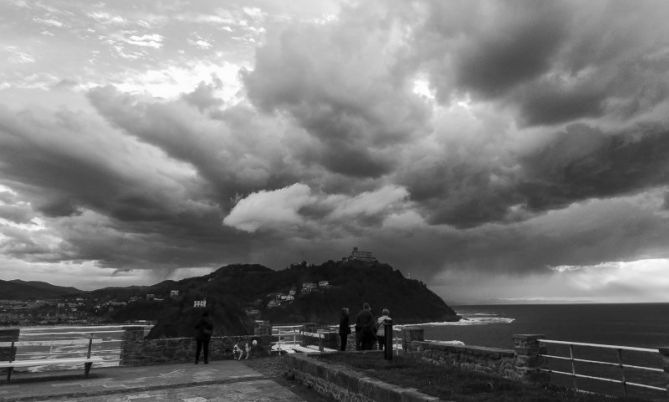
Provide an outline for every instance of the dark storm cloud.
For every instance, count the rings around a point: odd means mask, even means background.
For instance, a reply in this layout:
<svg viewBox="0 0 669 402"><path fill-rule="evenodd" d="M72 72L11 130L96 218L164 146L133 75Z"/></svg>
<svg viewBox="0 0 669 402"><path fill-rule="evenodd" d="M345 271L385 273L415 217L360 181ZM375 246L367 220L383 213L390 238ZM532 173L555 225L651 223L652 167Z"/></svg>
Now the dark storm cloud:
<svg viewBox="0 0 669 402"><path fill-rule="evenodd" d="M552 85L536 84L528 88L522 93L517 95L517 101L521 111L520 122L527 125L553 124L572 121L585 117L599 117L604 113L606 94L605 90L598 90L586 87L568 88L563 88Z"/></svg>
<svg viewBox="0 0 669 402"><path fill-rule="evenodd" d="M179 101L163 102L144 100L120 93L108 87L91 91L89 97L92 103L109 122L135 137L164 151L171 157L195 168L201 178L205 179L215 192L217 201L227 206L235 195L247 193L261 188L281 186L294 182L293 168L285 162L282 154L285 145L281 143L281 126L277 126L275 121L267 121L253 112L247 113L244 107L228 109L224 114L214 114L215 120ZM231 116L240 113L246 116L246 120Z"/></svg>
<svg viewBox="0 0 669 402"><path fill-rule="evenodd" d="M480 100L498 102L499 106L516 110L522 124L537 125L562 123L586 117L597 117L616 112L629 115L641 101L642 110L664 100L667 96L657 96L658 88L666 88L666 31L659 16L666 12L666 5L653 0L630 3L610 1L596 1L585 4L569 2L531 2L514 0L499 2L425 2L427 18L417 24L412 39L411 65L425 67L439 100L445 103L451 102L454 96L471 95Z"/></svg>
<svg viewBox="0 0 669 402"><path fill-rule="evenodd" d="M605 133L583 125L575 125L556 135L554 140L541 149L523 159L525 176L518 187L530 209L543 210L560 208L578 200L610 197L638 192L658 186L669 184L669 131L664 127L649 127L641 125L632 129L626 133Z"/></svg>
<svg viewBox="0 0 669 402"><path fill-rule="evenodd" d="M375 177L392 171L390 160L376 155L382 148L409 141L417 129L422 128L428 115L425 105L411 93L406 75L388 55L400 51L406 45L401 40L391 41L388 35L397 18L390 13L384 14L375 9L379 4L345 11L341 21L321 26L297 25L269 35L267 44L257 49L254 70L244 75L244 82L251 101L265 112L287 112L328 151L320 163L333 172L355 177ZM366 17L378 18L382 20L370 25Z"/></svg>
<svg viewBox="0 0 669 402"><path fill-rule="evenodd" d="M548 141L524 154L506 160L506 164L514 163L515 168L505 167L505 163L472 165L465 162L453 166L446 161L413 167L402 179L410 191L413 200L418 201L432 224L445 223L460 227L472 227L491 222L502 222L528 218L536 214L567 207L573 203L594 198L609 198L638 193L669 184L669 133L664 126L656 124L639 124L622 131L605 132L583 124L570 125L563 131L553 133Z"/></svg>
<svg viewBox="0 0 669 402"><path fill-rule="evenodd" d="M18 194L14 203L3 207L5 219L18 220L17 205L24 205L20 223L26 223L32 216L41 216L62 242L58 248L44 245L31 235L22 235L19 229L3 228L9 239L3 246L4 253L13 257L49 261L72 260L76 261L95 260L102 266L138 268L190 266L209 263L221 256L221 245L240 238L232 230L220 225L221 213L216 204L203 196L206 192L189 170L172 166L156 152L140 146L128 155L130 143L121 141L113 131L79 114L58 113L54 116L47 113L15 113L3 108L0 112L0 154L3 183L12 187ZM26 206L29 199L35 210ZM149 169L144 163L154 163ZM237 245L236 249L243 250L243 245Z"/></svg>
<svg viewBox="0 0 669 402"><path fill-rule="evenodd" d="M488 97L499 97L516 85L533 79L545 72L550 66L552 58L564 39L566 28L564 24L566 16L562 5L558 2L546 1L530 2L513 0L501 2L492 7L494 11L491 17L481 13L473 19L480 22L482 29L473 35L458 54L455 70L458 84ZM479 23L471 25L476 27Z"/></svg>

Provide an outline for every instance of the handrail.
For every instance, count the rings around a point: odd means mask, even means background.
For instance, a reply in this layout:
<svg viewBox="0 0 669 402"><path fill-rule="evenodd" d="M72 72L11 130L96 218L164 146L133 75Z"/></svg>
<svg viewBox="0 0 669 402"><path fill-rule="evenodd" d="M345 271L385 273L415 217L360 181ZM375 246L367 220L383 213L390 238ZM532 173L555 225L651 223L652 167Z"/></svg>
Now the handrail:
<svg viewBox="0 0 669 402"><path fill-rule="evenodd" d="M17 347L22 346L58 346L81 345L88 345L91 340L94 344L103 343L103 340L96 338L88 338L86 339L78 339L56 340L34 341L19 341L13 342L13 346ZM0 342L0 347L4 347L9 346L11 342Z"/></svg>
<svg viewBox="0 0 669 402"><path fill-rule="evenodd" d="M626 380L624 368L649 371L653 372L664 373L663 369L659 368L626 364L623 361L623 351L628 351L657 354L657 349L637 347L611 345L579 342L562 341L543 339L538 339L538 342L544 344L563 345L569 347L569 357L564 356L552 355L545 353L541 353L538 355L550 359L563 360L567 360L571 362L571 372L542 368L539 369L544 372L572 376L574 388L578 390L576 382L576 378L582 378L614 383L622 384L625 397L628 393L627 386L632 386L666 392L665 388L651 385L628 381ZM615 366L620 368L620 380L610 378L580 374L576 372L576 362L609 366ZM617 351L618 362L602 361L576 358L574 352L574 346L614 350Z"/></svg>
<svg viewBox="0 0 669 402"><path fill-rule="evenodd" d="M56 335L60 336L61 335L79 335L98 334L117 333L121 333L125 330L112 330L110 331L80 331L58 332L51 332L29 333L21 333L21 336L37 336Z"/></svg>
<svg viewBox="0 0 669 402"><path fill-rule="evenodd" d="M562 341L543 339L539 339L539 342L549 344L555 344L566 345L581 346L602 348L609 349L634 351L643 352L657 353L657 349L636 347L601 344L590 343L576 342Z"/></svg>
<svg viewBox="0 0 669 402"><path fill-rule="evenodd" d="M34 327L21 327L21 334L24 334L26 332L40 331L46 328L73 329L77 329L82 328L84 329L89 328L93 329L114 328L120 328L128 326L137 327L137 326L152 327L152 324L121 324L117 325L93 325L71 326L60 326L38 327L40 326Z"/></svg>

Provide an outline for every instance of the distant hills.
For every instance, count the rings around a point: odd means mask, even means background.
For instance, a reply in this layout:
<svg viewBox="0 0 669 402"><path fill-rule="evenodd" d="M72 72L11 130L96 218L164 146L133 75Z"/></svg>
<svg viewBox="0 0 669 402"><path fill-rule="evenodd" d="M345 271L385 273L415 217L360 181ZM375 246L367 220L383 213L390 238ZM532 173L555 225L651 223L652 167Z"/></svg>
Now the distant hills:
<svg viewBox="0 0 669 402"><path fill-rule="evenodd" d="M140 320L151 320L156 322L149 337L176 336L191 336L194 324L204 309L195 306L195 302L206 300L206 308L210 313L215 324L214 335L253 333L255 320L264 320L277 324L313 322L323 324L338 324L341 307L349 307L352 322L364 302L371 303L374 315L379 315L382 308L388 308L395 323L408 323L432 321L456 321L460 318L443 300L418 280L405 278L400 271L386 264L351 260L327 261L320 265L295 264L286 269L276 271L260 265L247 264L227 265L208 275L175 281L169 280L149 286L115 287L83 292L73 288L63 288L43 283L12 281L0 283L0 294L5 294L3 284L15 296L28 293L28 286L32 295L40 294L43 299L50 295L79 295L100 305L113 305L106 314L109 322L122 322Z"/></svg>
<svg viewBox="0 0 669 402"><path fill-rule="evenodd" d="M69 296L73 296L85 293L73 287L66 287L56 286L45 282L33 281L12 280L8 281L0 280L0 299L20 300L41 299L54 299Z"/></svg>

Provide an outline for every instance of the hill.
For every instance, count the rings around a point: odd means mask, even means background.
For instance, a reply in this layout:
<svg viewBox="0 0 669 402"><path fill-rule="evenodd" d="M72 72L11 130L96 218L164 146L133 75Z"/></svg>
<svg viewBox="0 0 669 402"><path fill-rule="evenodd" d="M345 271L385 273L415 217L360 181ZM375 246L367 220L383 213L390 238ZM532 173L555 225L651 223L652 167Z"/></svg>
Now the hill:
<svg viewBox="0 0 669 402"><path fill-rule="evenodd" d="M8 281L0 280L0 299L17 300L53 299L65 296L75 296L85 293L73 287L63 287L50 284L45 282L14 280Z"/></svg>
<svg viewBox="0 0 669 402"><path fill-rule="evenodd" d="M273 324L312 322L324 324L337 324L341 307L350 307L352 320L365 302L371 303L375 315L383 308L389 308L395 323L405 323L435 321L454 321L459 319L455 312L440 298L419 281L405 278L400 272L385 264L354 261L329 261L318 266L303 264L293 265L284 270L276 271L260 265L232 265L223 267L208 275L176 281L167 281L147 287L101 289L93 292L99 299L111 294L118 296L153 294L163 300L158 302L142 299L114 312L112 318L116 321L145 319L158 321L149 337L172 336L191 336L192 328L202 309L193 307L195 300L206 300L207 307L216 325L214 335L252 333L255 319L269 320ZM169 297L170 291L178 290L178 296Z"/></svg>

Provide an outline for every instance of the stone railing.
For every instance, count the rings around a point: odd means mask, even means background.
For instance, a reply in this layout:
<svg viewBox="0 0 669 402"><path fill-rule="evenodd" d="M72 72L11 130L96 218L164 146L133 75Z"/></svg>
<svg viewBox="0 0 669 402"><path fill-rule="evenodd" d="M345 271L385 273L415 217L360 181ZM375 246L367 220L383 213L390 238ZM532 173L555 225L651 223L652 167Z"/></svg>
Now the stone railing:
<svg viewBox="0 0 669 402"><path fill-rule="evenodd" d="M464 370L502 377L508 379L526 382L549 382L549 376L539 371L544 359L539 355L543 350L538 341L543 335L527 334L514 335L514 349L504 349L488 347L447 344L434 341L413 340L423 338L420 329L413 329L405 343L405 350L427 362L437 365L458 368Z"/></svg>
<svg viewBox="0 0 669 402"><path fill-rule="evenodd" d="M183 362L194 362L196 343L195 338L172 338L144 339L144 327L125 327L121 347L120 366L136 366ZM216 360L233 359L233 349L235 344L242 348L247 344L252 346L254 339L257 344L251 347L250 358L270 355L271 342L275 339L270 335L246 335L244 336L228 336L212 337L209 346L209 360Z"/></svg>

